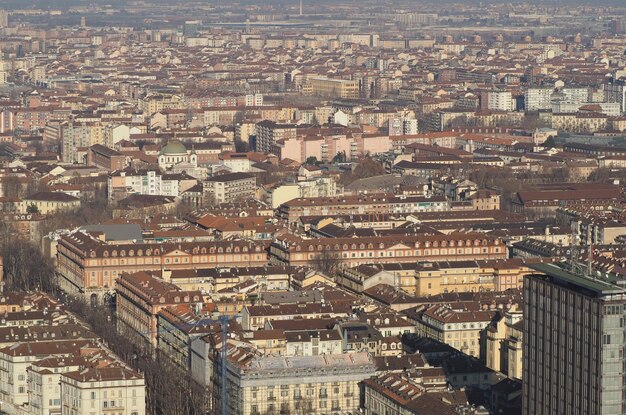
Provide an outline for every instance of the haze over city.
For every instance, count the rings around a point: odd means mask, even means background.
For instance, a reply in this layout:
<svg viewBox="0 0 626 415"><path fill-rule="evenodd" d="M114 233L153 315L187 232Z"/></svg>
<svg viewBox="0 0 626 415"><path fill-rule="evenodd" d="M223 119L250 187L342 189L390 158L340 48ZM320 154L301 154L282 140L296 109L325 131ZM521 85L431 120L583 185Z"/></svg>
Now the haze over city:
<svg viewBox="0 0 626 415"><path fill-rule="evenodd" d="M0 10L0 415L389 415L626 415L626 198L626 4L622 1L324 1L2 0Z"/></svg>

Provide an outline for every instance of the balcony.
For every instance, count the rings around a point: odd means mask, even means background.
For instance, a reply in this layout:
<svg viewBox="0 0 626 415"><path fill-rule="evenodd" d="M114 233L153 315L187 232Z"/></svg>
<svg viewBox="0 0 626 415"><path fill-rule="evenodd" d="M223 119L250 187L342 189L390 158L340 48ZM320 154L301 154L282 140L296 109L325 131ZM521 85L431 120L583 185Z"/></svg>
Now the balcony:
<svg viewBox="0 0 626 415"><path fill-rule="evenodd" d="M276 401L277 397L276 399L276 396L268 396L267 399L269 401Z"/></svg>

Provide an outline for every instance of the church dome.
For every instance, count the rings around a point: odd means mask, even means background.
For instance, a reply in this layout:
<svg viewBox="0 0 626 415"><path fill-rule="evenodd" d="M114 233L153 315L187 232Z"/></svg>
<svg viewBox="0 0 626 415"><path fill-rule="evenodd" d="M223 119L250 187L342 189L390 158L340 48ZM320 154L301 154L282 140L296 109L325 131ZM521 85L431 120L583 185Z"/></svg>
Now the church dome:
<svg viewBox="0 0 626 415"><path fill-rule="evenodd" d="M160 155L176 155L187 154L187 150L185 146L179 141L170 141L168 144L163 147L160 151Z"/></svg>

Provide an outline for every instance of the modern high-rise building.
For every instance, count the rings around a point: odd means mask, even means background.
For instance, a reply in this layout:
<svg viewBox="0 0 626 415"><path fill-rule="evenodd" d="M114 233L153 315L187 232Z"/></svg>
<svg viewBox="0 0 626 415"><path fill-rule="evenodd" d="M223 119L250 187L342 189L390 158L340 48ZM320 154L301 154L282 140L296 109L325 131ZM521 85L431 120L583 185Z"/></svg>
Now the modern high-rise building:
<svg viewBox="0 0 626 415"><path fill-rule="evenodd" d="M495 90L493 91L489 91L486 95L486 109L490 110L501 111L509 112L515 110L513 98L511 91Z"/></svg>
<svg viewBox="0 0 626 415"><path fill-rule="evenodd" d="M624 342L626 314L626 290L613 279L602 276L595 278L569 271L552 264L541 264L531 267L539 272L525 278L524 289L523 410L523 415L550 414L593 415L626 414L626 403Z"/></svg>
<svg viewBox="0 0 626 415"><path fill-rule="evenodd" d="M611 103L619 103L621 108L620 108L622 112L626 112L626 82L622 79L618 79L616 80L612 80L604 85L605 97L605 101Z"/></svg>
<svg viewBox="0 0 626 415"><path fill-rule="evenodd" d="M199 29L202 23L201 21L186 21L183 26L183 35L186 37L197 37Z"/></svg>
<svg viewBox="0 0 626 415"><path fill-rule="evenodd" d="M525 107L527 111L531 111L546 110L551 108L551 98L553 91L551 88L531 88L526 91L525 97Z"/></svg>

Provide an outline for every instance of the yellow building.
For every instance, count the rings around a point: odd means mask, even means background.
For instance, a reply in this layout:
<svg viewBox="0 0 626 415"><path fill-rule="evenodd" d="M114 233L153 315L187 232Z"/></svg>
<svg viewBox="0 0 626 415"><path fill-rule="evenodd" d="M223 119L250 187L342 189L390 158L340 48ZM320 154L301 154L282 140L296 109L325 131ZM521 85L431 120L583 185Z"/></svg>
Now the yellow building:
<svg viewBox="0 0 626 415"><path fill-rule="evenodd" d="M523 326L522 313L515 305L505 312L503 317L489 325L489 327L484 332L484 347L481 353L481 358L489 368L505 374L511 378L521 379L522 375L522 338Z"/></svg>
<svg viewBox="0 0 626 415"><path fill-rule="evenodd" d="M409 293L420 297L455 292L503 291L522 287L523 276L532 272L518 259L502 259L504 260L452 261L444 261L432 262L424 261L415 263L403 262L384 264L365 264L350 268L341 269L337 276L337 284L356 292L360 292L378 284L386 284L396 286Z"/></svg>
<svg viewBox="0 0 626 415"><path fill-rule="evenodd" d="M308 80L312 95L329 98L355 99L359 99L359 82L354 80L336 79L321 77L315 77Z"/></svg>
<svg viewBox="0 0 626 415"><path fill-rule="evenodd" d="M480 355L481 332L486 329L498 312L494 310L489 310L471 311L464 309L454 309L452 305L435 305L423 310L412 317L416 325L418 335L434 339L447 344L455 348L468 355L478 358Z"/></svg>
<svg viewBox="0 0 626 415"><path fill-rule="evenodd" d="M145 116L150 116L165 109L179 109L184 107L184 103L181 97L177 95L150 95L143 99L141 103L141 107Z"/></svg>
<svg viewBox="0 0 626 415"><path fill-rule="evenodd" d="M25 198L23 202L23 212L35 212L45 215L60 211L67 211L80 208L80 199L62 192L39 192Z"/></svg>

